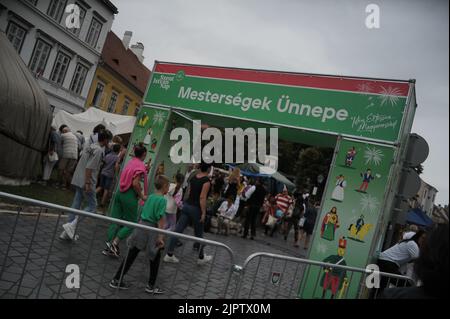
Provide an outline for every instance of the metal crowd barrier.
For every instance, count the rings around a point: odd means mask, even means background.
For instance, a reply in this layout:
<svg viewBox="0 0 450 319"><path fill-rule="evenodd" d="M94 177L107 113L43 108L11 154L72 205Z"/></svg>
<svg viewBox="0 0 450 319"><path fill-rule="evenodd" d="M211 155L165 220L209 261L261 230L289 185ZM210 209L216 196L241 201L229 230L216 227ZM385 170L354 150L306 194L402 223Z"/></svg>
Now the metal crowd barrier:
<svg viewBox="0 0 450 319"><path fill-rule="evenodd" d="M355 298L360 299L370 298L375 299L380 296L380 289L373 288L371 289L367 288L365 283L367 276L373 274L371 270L328 263L317 261L262 252L253 254L248 257L240 270L241 274L237 288L234 294L234 298L251 299L295 299L304 298L306 284L305 279L311 276L311 280L307 279L310 285L312 279L314 292L305 298L311 299L314 298L324 298L328 299L332 296L329 290L331 286L324 287L323 281L325 275L325 271L331 271L335 269L345 272L346 279L344 283L347 288L355 284L359 285L357 296L348 297L349 290L340 288L333 297L339 299ZM401 287L415 284L414 280L408 277L384 272L377 272L381 281L388 287L392 286Z"/></svg>
<svg viewBox="0 0 450 319"><path fill-rule="evenodd" d="M348 296L350 290L340 289L334 297L339 299L352 298L378 298L380 290L368 289L364 284L367 276L373 274L370 270L262 252L250 255L245 261L242 267L236 265L234 252L225 244L188 235L176 233L36 200L0 192L0 199L19 203L17 211L0 213L0 299L11 298L60 298L69 299L84 298L88 299L103 298L172 298L183 299L194 298L198 299L233 298L245 299L262 298L302 298L305 291L305 279L310 277L313 282L314 290L311 298L320 298L324 290L323 286L324 270L331 271L338 269L346 272L346 286L359 285L357 295ZM144 290L148 279L148 261L143 251L136 260L124 280L133 284L130 290L111 289L109 284L127 252L125 240L121 244L122 257L118 259L102 255L101 251L105 246L107 227L112 223L166 235L166 247L171 236L178 238L185 244L175 250L175 256L181 260L179 264L171 264L161 261L156 285L166 291L161 295L146 294ZM62 213L72 213L84 217L77 227L78 240L70 242L57 239L67 218ZM380 278L384 279L386 285L404 286L416 284L411 278L387 273L379 272ZM205 253L213 256L212 262L204 265L197 265L198 252L193 250L192 243L205 244ZM78 288L73 288L66 282L71 280L71 268L67 265L77 265L80 275ZM39 212L30 214L23 211L24 205L40 206Z"/></svg>
<svg viewBox="0 0 450 319"><path fill-rule="evenodd" d="M0 192L0 198L19 204L17 211L0 213L0 299L11 298L80 298L84 299L109 298L230 298L235 287L230 287L236 282L231 280L234 273L235 257L232 250L222 243L150 227L28 198ZM106 257L100 253L105 247L107 227L112 223L166 235L166 248L171 235L181 240L184 244L175 250L175 256L181 260L179 264L171 264L163 262L165 251L161 255L161 262L156 284L166 292L160 295L151 295L144 292L148 279L148 261L144 252L139 255L124 280L133 285L129 290L111 289L109 284L127 251L126 240L119 244L123 255L119 258ZM73 213L84 218L77 226L78 240L69 242L58 239L62 230L62 226L67 220L62 213ZM212 262L202 265L197 265L198 252L193 250L193 243L205 244L205 253L213 256ZM74 271L73 264L79 269L79 288L70 285ZM23 205L40 206L39 213L29 214L23 212Z"/></svg>

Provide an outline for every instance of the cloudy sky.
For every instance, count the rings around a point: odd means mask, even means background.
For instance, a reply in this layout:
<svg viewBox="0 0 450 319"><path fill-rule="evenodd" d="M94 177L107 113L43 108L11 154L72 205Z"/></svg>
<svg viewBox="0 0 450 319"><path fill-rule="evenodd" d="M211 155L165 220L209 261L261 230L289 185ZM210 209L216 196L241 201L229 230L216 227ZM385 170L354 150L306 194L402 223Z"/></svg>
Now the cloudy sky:
<svg viewBox="0 0 450 319"><path fill-rule="evenodd" d="M413 1L409 0L371 1L357 0L314 0L188 0L113 0L119 10L113 25L113 31L121 38L125 30L133 31L132 43L139 41L145 45L145 63L151 70L154 60L302 72L377 77L399 79L416 79L418 105L413 130L424 137L430 144L430 155L424 164L425 170L422 178L439 190L436 203L448 203L449 197L449 32L448 0ZM370 2L380 6L380 29L368 29L365 24L366 15L365 8Z"/></svg>

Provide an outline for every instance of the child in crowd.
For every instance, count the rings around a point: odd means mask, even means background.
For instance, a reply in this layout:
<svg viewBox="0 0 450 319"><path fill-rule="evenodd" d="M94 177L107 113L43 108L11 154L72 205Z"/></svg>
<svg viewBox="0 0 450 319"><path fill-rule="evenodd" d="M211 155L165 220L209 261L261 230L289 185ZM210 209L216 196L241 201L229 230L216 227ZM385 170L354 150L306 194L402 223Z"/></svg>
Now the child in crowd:
<svg viewBox="0 0 450 319"><path fill-rule="evenodd" d="M114 185L114 178L118 172L117 169L116 164L118 160L121 146L118 144L114 144L112 147L112 151L105 156L103 160L103 167L101 171L99 185L96 190L96 194L100 194L103 190L103 194L101 202L102 207L105 207L109 195L112 190L112 186Z"/></svg>
<svg viewBox="0 0 450 319"><path fill-rule="evenodd" d="M167 201L166 216L166 229L174 231L177 219L177 212L179 208L180 210L182 206L183 190L182 185L184 181L184 175L179 173L175 177L176 183L171 183L168 192L165 196Z"/></svg>
<svg viewBox="0 0 450 319"><path fill-rule="evenodd" d="M222 228L225 228L225 235L228 235L230 227L230 223L233 219L239 207L240 196L236 196L234 202L233 201L234 198L230 195L226 200L222 202L221 206L218 209L219 214L218 217L218 223L217 234L219 234Z"/></svg>
<svg viewBox="0 0 450 319"><path fill-rule="evenodd" d="M125 276L141 250L146 251L150 260L150 269L148 285L145 289L146 293L159 294L164 293L161 289L155 286L160 262L161 252L164 247L164 236L147 230L135 229L132 234L128 242L129 250L125 259L120 266L110 284L110 288L121 289L128 289L130 286L122 280ZM149 196L143 208L139 223L146 226L157 227L161 229L165 229L165 220L167 201L165 197L169 189L169 181L167 177L163 175L158 175L155 179L155 193Z"/></svg>

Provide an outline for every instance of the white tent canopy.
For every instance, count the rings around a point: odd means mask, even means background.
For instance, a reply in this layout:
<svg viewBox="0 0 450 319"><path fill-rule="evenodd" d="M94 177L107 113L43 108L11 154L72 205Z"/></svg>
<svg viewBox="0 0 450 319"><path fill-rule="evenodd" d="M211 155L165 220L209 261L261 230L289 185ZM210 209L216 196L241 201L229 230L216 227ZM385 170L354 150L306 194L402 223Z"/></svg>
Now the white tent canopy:
<svg viewBox="0 0 450 319"><path fill-rule="evenodd" d="M128 116L115 114L103 111L94 107L90 107L84 113L72 114L62 110L58 111L54 117L53 123L57 128L64 124L68 126L72 132L81 131L87 138L92 132L94 127L99 124L102 124L115 135L127 134L132 132L135 124L136 118L135 116Z"/></svg>

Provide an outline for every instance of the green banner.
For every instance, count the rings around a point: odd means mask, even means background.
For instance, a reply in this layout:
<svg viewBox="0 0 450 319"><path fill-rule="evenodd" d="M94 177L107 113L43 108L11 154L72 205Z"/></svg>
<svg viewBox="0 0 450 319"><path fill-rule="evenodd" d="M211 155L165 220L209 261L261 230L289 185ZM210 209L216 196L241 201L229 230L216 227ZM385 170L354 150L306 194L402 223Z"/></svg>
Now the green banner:
<svg viewBox="0 0 450 319"><path fill-rule="evenodd" d="M150 159L152 162L152 166L156 165L155 160L158 147L163 135L164 127L169 115L168 110L157 109L143 106L137 116L136 123L129 141L126 155L122 165L122 169L133 156L134 146L142 142L147 149L147 156L144 163L147 163ZM109 209L111 213L114 203L114 197L119 190L119 183L117 181ZM151 190L151 177L149 174L149 190Z"/></svg>
<svg viewBox="0 0 450 319"><path fill-rule="evenodd" d="M377 141L395 142L398 137L407 98L388 91L384 94L378 93L356 92L311 88L262 83L188 76L181 71L176 74L163 74L155 72L144 102L189 110L227 116L301 128L309 130L354 137L361 137Z"/></svg>
<svg viewBox="0 0 450 319"><path fill-rule="evenodd" d="M382 208L394 153L393 148L358 142L343 139L340 143L335 163L330 172L328 185L325 191L323 205L317 217L309 259L335 264L365 268L368 259L372 241L377 223L382 213ZM344 271L337 268L327 269L316 266L311 266L300 288L299 294L301 298L356 298L360 283L361 275Z"/></svg>

